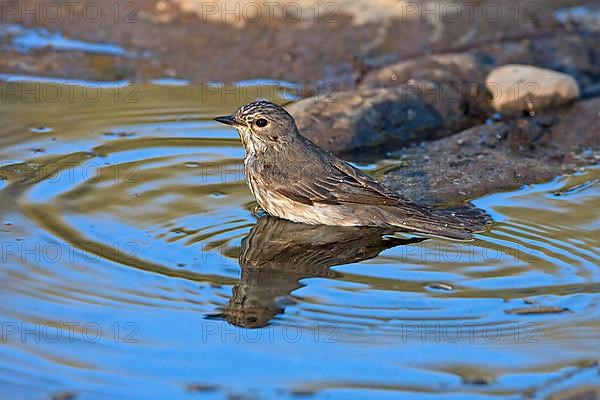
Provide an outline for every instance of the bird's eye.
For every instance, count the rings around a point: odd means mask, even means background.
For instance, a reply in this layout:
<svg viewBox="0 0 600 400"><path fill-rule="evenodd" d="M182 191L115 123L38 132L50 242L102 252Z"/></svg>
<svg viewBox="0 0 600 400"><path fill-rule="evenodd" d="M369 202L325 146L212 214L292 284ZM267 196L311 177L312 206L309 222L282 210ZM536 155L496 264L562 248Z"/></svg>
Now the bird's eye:
<svg viewBox="0 0 600 400"><path fill-rule="evenodd" d="M255 121L256 126L260 127L260 128L264 127L268 125L268 120L267 120L263 118L260 118Z"/></svg>

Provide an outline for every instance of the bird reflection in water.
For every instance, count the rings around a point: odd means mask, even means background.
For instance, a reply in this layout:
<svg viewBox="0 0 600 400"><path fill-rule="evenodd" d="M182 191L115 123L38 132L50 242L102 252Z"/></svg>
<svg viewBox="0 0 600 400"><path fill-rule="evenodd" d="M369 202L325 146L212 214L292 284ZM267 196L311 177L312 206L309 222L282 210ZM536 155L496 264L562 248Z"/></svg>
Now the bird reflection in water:
<svg viewBox="0 0 600 400"><path fill-rule="evenodd" d="M258 219L257 223L242 241L239 263L242 271L240 282L233 287L233 293L227 305L220 314L211 314L208 318L224 319L236 326L248 328L259 328L267 325L271 319L284 310L285 304L280 301L302 286L299 281L306 278L333 278L342 276L328 267L362 261L378 256L381 251L397 246L421 242L425 238L413 238L405 239L387 236L393 234L394 230L381 228L310 225L300 224L267 216Z"/></svg>

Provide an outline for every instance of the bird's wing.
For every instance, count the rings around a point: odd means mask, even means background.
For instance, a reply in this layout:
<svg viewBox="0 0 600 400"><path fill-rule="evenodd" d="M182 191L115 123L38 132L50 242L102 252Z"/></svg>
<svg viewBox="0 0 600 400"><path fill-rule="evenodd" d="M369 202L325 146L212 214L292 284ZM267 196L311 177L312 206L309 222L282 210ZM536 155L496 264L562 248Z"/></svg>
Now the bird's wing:
<svg viewBox="0 0 600 400"><path fill-rule="evenodd" d="M341 160L331 157L326 164L326 168L319 167L319 173L312 173L307 175L313 177L310 181L298 175L285 180L281 185L272 187L277 193L290 199L307 205L320 204L331 204L335 205L352 204L374 205L383 207L394 215L401 218L403 228L425 233L446 237L463 240L472 238L471 232L483 232L490 219L483 211L469 208L438 210L429 209L404 198L382 185L372 177ZM303 168L313 169L310 163L293 169L297 172Z"/></svg>
<svg viewBox="0 0 600 400"><path fill-rule="evenodd" d="M347 203L390 206L395 207L410 207L413 212L421 207L400 196L391 190L386 188L369 175L338 159L334 159L328 164L329 168L310 180L302 179L287 181L285 186L275 187L276 192L292 200L309 205L316 203L331 204L342 204Z"/></svg>

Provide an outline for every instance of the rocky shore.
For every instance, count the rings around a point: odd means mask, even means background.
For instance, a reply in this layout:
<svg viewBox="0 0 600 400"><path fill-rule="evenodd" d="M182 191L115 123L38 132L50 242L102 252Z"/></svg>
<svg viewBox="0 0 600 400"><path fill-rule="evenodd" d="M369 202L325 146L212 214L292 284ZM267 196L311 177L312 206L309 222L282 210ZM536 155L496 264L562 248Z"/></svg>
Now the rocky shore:
<svg viewBox="0 0 600 400"><path fill-rule="evenodd" d="M398 159L398 167L388 172L384 180L389 186L411 198L428 203L461 201L493 192L515 189L525 184L547 181L558 175L572 172L579 167L600 162L600 98L594 98L560 109L543 112L531 117L493 121L472 127L446 138L393 152L390 156Z"/></svg>
<svg viewBox="0 0 600 400"><path fill-rule="evenodd" d="M515 189L524 184L540 182L600 160L600 100L598 96L600 48L595 45L600 38L595 32L556 34L537 41L523 40L466 52L424 56L391 65L369 73L363 78L359 89L338 93L325 99L316 97L304 99L289 106L303 133L321 146L343 157L360 161L372 161L384 158L396 161L398 167L388 171L384 179L387 184L415 200L432 203L461 201L495 191Z"/></svg>

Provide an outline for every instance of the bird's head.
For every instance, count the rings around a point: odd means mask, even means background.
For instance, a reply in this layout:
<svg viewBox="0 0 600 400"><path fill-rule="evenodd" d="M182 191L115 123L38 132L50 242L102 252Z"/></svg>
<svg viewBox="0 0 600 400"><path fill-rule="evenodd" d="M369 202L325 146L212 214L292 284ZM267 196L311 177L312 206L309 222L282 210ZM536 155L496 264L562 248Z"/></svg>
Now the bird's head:
<svg viewBox="0 0 600 400"><path fill-rule="evenodd" d="M237 130L247 151L254 151L258 149L267 148L285 143L293 139L297 134L297 128L293 117L283 108L273 103L266 101L254 101L238 109L234 114L227 116L216 117L215 120L221 123L235 127Z"/></svg>

